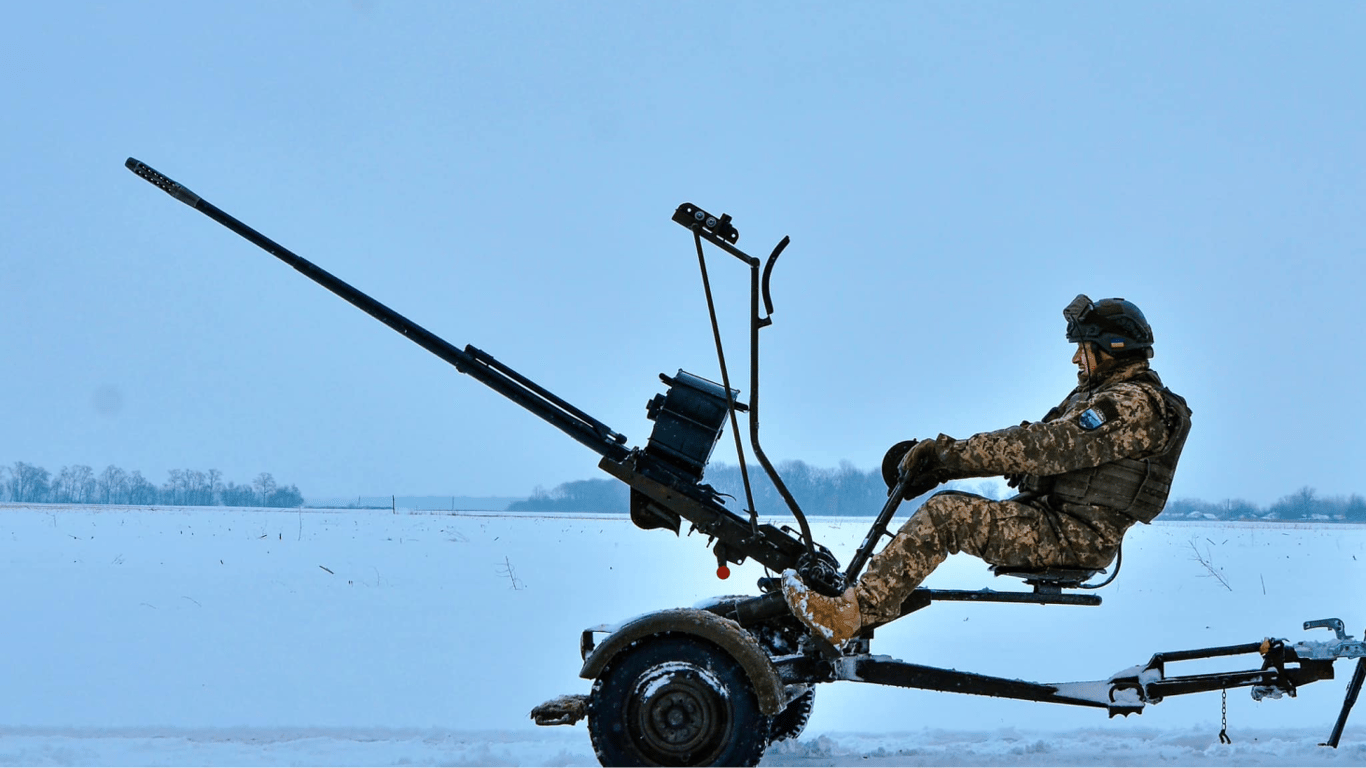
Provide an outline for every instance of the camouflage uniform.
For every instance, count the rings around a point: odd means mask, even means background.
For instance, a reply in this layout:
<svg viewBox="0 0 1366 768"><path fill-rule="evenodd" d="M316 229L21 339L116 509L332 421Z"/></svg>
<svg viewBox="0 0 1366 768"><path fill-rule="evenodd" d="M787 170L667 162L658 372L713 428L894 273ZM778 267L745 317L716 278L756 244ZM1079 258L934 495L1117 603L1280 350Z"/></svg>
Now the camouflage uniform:
<svg viewBox="0 0 1366 768"><path fill-rule="evenodd" d="M1181 398L1165 388L1145 359L1116 362L1079 386L1041 421L956 440L941 434L936 441L939 463L951 478L1007 476L1023 493L1002 502L955 490L935 494L917 510L882 551L873 557L855 590L864 624L883 623L898 618L902 602L950 553L967 552L993 564L1010 566L1103 568L1113 560L1125 531L1136 521L1149 522L1161 511L1190 425L1190 412Z"/></svg>

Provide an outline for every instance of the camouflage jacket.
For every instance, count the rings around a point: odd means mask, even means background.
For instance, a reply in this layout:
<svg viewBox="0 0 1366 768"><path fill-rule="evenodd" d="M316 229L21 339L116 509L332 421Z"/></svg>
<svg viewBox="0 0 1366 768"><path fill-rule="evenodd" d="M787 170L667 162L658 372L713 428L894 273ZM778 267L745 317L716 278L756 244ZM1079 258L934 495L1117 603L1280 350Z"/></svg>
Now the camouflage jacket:
<svg viewBox="0 0 1366 768"><path fill-rule="evenodd" d="M1166 388L1144 360L1119 366L1094 382L1076 387L1063 402L1038 421L957 440L941 435L937 441L942 464L953 477L1022 476L1021 488L1029 497L1046 499L1054 508L1096 507L1116 511L1147 523L1162 510L1190 425L1190 412L1183 399Z"/></svg>

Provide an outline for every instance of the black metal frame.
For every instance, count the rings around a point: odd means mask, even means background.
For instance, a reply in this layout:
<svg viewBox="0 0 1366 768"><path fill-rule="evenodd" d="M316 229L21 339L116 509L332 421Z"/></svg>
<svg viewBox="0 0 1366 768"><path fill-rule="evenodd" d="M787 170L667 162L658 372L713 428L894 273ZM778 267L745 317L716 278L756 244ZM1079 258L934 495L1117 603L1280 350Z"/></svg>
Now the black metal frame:
<svg viewBox="0 0 1366 768"><path fill-rule="evenodd" d="M1273 695L1281 693L1293 696L1301 685L1334 677L1332 660L1301 658L1294 647L1281 640L1155 654L1146 666L1136 667L1101 681L1045 684L914 664L869 654L866 643L855 642L854 652L831 660L819 661L810 656L777 660L785 680L804 683L846 681L1105 709L1111 716L1141 714L1145 705L1159 703L1164 697L1247 687ZM1217 673L1168 677L1165 673L1167 663L1258 653L1263 660L1259 668ZM1344 723L1361 684L1354 682L1338 722Z"/></svg>
<svg viewBox="0 0 1366 768"><path fill-rule="evenodd" d="M652 506L666 528L670 519L687 518L697 530L716 538L715 550L719 561L740 563L751 556L774 571L796 567L800 558L814 547L802 518L805 542L799 542L782 529L748 520L727 509L717 492L639 448L627 447L626 437L474 346L459 348L216 207L182 185L132 157L125 162L127 169L257 246L428 351L546 421L602 457L599 467L626 483ZM694 231L757 268L758 262L732 246L739 234L726 222ZM766 279L782 247L770 257L763 288L765 304L772 311ZM751 411L751 430L757 429L757 416Z"/></svg>
<svg viewBox="0 0 1366 768"><path fill-rule="evenodd" d="M841 575L835 557L813 540L807 519L759 444L759 329L772 323L771 273L789 240L783 237L764 263L735 247L739 235L728 215L716 217L687 202L678 207L672 219L693 232L706 285L702 242L709 242L749 266L751 288L749 437L754 453L794 515L800 530L800 539L773 525L760 525L750 498L747 519L727 508L717 492L642 449L627 447L624 436L483 351L468 345L462 350L208 202L181 184L132 157L124 164L135 174L262 249L423 348L536 415L603 457L599 467L633 488L632 517L642 528L663 527L679 532L678 518L687 519L695 529L712 537L719 567L753 558L775 572L796 567L813 586L831 594L842 590L845 582L857 576L856 567ZM735 412L746 409L733 401L713 308L712 315L731 423L737 427ZM878 521L883 531L901 498L898 493L891 498ZM877 540L871 537L856 556L860 568ZM742 470L744 458L735 429ZM758 312L761 298L767 314Z"/></svg>
<svg viewBox="0 0 1366 768"><path fill-rule="evenodd" d="M760 274L760 260L747 254L735 246L739 236L728 214L715 217L690 202L678 205L672 220L693 232L724 387L730 392L729 377L715 310L712 300L702 241L709 242L748 266L750 275L750 321L749 325L750 379L748 418L750 445L756 457L797 522L808 556L815 559L817 548L805 515L762 448L759 439L759 330L772 324L773 305L770 287L771 274L778 258L791 241L786 236L774 247ZM736 440L737 454L747 497L752 525L757 529L757 511L754 507L743 449L740 443L738 425L734 419L738 404L731 402L732 422ZM766 314L760 316L759 305L761 296Z"/></svg>
<svg viewBox="0 0 1366 768"><path fill-rule="evenodd" d="M627 447L625 437L479 349L468 345L462 350L248 226L147 165L130 157L125 164L131 171L254 244L440 358L548 422L602 456L599 467L633 488L633 520L638 505L646 523L652 519L677 531L677 518L685 518L711 539L720 565L752 557L773 571L797 567L812 586L834 592L858 576L880 539L891 535L888 526L903 497L915 497L934 485L902 475L846 570L840 573L832 555L815 542L804 514L761 449L758 439L758 330L770 324L773 310L769 282L774 264L789 241L786 237L774 248L760 276L759 261L734 247L739 235L727 214L716 218L688 202L678 207L672 219L693 231L711 311L729 413L743 464L735 412L744 409L732 400L701 244L704 239L750 266L751 282L751 366L749 415L750 441L756 456L800 525L800 541L773 525L760 525L750 497L748 520L727 509L715 491L641 449ZM1338 642L1288 645L1284 640L1156 654L1147 664L1095 683L1040 684L912 664L869 655L873 626L841 651L813 640L803 653L773 659L782 677L790 682L809 683L848 680L914 688L1104 708L1112 715L1137 713L1166 696L1250 686L1266 695L1294 694L1300 685L1332 677L1336 658L1360 658L1328 746L1336 745L1366 677L1366 643L1350 641L1338 619L1305 623L1335 630ZM902 603L901 616L940 601L1100 605L1100 596L1064 592L1080 583L1035 576L1032 593L917 589ZM767 595L721 603L708 609L750 628L771 621L793 621L773 580L766 580ZM1264 660L1259 669L1166 678L1168 662L1258 653ZM1082 695L1099 687L1108 690L1104 698ZM761 295L768 315L760 316L758 306Z"/></svg>

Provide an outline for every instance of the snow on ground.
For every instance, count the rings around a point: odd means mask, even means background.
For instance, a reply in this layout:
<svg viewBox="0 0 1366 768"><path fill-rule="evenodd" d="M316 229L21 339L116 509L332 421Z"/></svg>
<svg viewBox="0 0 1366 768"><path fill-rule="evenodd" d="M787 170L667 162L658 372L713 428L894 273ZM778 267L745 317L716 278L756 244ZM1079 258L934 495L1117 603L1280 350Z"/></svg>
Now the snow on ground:
<svg viewBox="0 0 1366 768"><path fill-rule="evenodd" d="M637 530L621 516L173 508L0 506L0 598L7 631L0 643L0 765L579 765L595 763L584 725L537 729L526 717L531 707L558 694L586 692L576 641L582 628L721 594L750 593L761 569L746 563L721 583L703 537ZM1099 680L1163 651L1257 641L1266 636L1328 640L1326 630L1302 631L1302 620L1341 616L1355 636L1365 627L1366 527L1341 525L1162 523L1135 528L1127 540L1123 570L1098 607L939 603L879 631L873 651L920 663L1046 682ZM1228 746L1219 743L1221 697L1216 693L1170 698L1135 717L1108 719L1098 710L842 683L820 687L811 723L800 741L770 748L768 765L1366 765L1366 712L1356 712L1338 751L1319 747L1340 708L1352 662L1339 661L1337 679L1305 687L1298 698L1253 702L1244 688L1228 693ZM929 587L1011 589L1017 584L991 577L979 560L955 556L930 578ZM816 537L846 560L866 531L867 520L815 520ZM1193 663L1172 665L1169 675L1211 671ZM1223 669L1257 665L1244 656Z"/></svg>

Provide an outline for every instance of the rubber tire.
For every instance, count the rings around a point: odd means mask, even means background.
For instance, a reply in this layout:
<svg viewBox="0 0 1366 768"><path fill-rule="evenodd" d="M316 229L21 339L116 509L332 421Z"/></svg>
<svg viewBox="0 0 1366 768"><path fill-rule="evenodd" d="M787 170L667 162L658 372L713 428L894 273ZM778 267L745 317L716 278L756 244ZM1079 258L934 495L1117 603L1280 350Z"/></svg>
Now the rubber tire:
<svg viewBox="0 0 1366 768"><path fill-rule="evenodd" d="M772 719L762 714L748 674L728 653L710 642L687 635L667 633L642 639L613 658L594 683L588 706L588 731L597 756L603 766L684 766L705 765L756 766L766 749Z"/></svg>
<svg viewBox="0 0 1366 768"><path fill-rule="evenodd" d="M773 719L770 730L769 744L790 739L795 740L805 729L814 705L815 687L813 686L792 701L777 715Z"/></svg>

